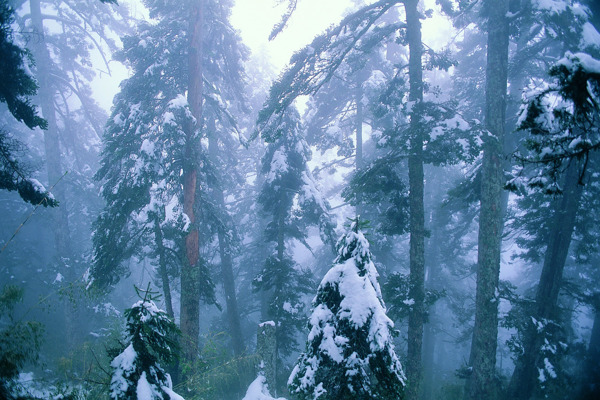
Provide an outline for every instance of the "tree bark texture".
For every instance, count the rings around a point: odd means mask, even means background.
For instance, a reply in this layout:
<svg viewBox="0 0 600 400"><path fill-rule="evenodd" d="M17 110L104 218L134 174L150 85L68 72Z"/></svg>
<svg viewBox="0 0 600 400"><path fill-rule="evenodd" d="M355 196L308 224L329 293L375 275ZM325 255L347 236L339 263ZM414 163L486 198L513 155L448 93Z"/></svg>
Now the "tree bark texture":
<svg viewBox="0 0 600 400"><path fill-rule="evenodd" d="M541 275L536 294L534 318L539 321L556 319L559 292L561 287L564 268L567 258L581 198L583 191L583 186L579 184L580 168L580 163L573 159L567 168L563 190L563 194L555 212L552 230L549 237ZM509 392L514 399L529 399L536 387L537 367L540 361L540 352L544 339L538 333L537 328L532 325L527 328L523 341L524 354L517 360L509 387Z"/></svg>
<svg viewBox="0 0 600 400"><path fill-rule="evenodd" d="M31 19L36 37L32 46L33 53L38 67L36 76L39 86L38 93L42 116L48 121L48 128L44 132L44 144L49 188L54 185L53 194L60 203L59 207L51 209L56 253L59 271L65 278L68 283L73 283L77 277L69 260L74 256L71 248L68 206L66 199L65 183L60 181L63 175L59 134L54 103L54 98L56 90L52 83L52 79L49 69L52 64L44 33L44 26L40 0L32 0L30 3ZM75 311L67 299L64 305L65 315L66 341L68 347L73 343L74 337L75 323L73 319Z"/></svg>
<svg viewBox="0 0 600 400"><path fill-rule="evenodd" d="M166 251L163 240L163 234L160 225L159 217L155 217L154 222L155 239L159 257L159 272L164 296L167 315L174 321L174 315L170 285L167 267Z"/></svg>
<svg viewBox="0 0 600 400"><path fill-rule="evenodd" d="M259 324L257 334L257 344L258 370L263 373L271 395L276 396L277 356L276 329L274 321L270 321Z"/></svg>
<svg viewBox="0 0 600 400"><path fill-rule="evenodd" d="M195 124L187 128L186 135L184 170L184 212L190 220L190 229L185 239L186 259L182 267L180 325L183 342L183 361L192 362L197 359L198 348L200 303L199 260L199 236L198 227L196 223L195 208L197 189L197 150L200 136L199 131L202 125L202 40L203 0L196 0L191 7L189 26L189 72L188 101L192 114L196 120Z"/></svg>
<svg viewBox="0 0 600 400"><path fill-rule="evenodd" d="M497 397L497 381L495 373L498 326L498 305L497 290L499 278L503 220L502 209L503 175L503 145L505 124L507 85L508 47L508 22L506 16L508 9L508 0L488 1L485 5L489 10L487 52L485 123L488 132L484 139L481 192L478 243L478 255L475 321L469 362L472 372L466 383L465 398L470 400L493 399Z"/></svg>
<svg viewBox="0 0 600 400"><path fill-rule="evenodd" d="M423 137L420 125L420 118L418 110L411 115L410 127L411 133L410 145L411 149L408 161L409 178L410 242L410 290L409 294L414 303L409 314L408 325L407 377L408 381L406 395L407 400L416 400L420 398L422 389L422 348L425 304L424 306L425 292L424 288L425 272L425 254L424 247L425 231L424 196L423 143ZM409 100L415 103L414 109L419 110L419 105L423 100L422 61L422 45L420 15L417 8L419 0L408 0L404 2L407 24L407 35L409 46L409 75L410 87Z"/></svg>

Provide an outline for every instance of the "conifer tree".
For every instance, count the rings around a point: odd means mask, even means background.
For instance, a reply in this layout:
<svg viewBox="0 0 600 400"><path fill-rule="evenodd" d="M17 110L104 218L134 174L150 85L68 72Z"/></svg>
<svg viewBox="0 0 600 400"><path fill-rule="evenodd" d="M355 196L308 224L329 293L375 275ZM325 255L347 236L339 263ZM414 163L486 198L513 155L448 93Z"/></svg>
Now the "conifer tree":
<svg viewBox="0 0 600 400"><path fill-rule="evenodd" d="M263 319L274 320L277 324L277 334L278 352L287 356L295 346L295 333L305 323L302 319L302 295L308 292L312 281L309 271L301 271L289 254L287 242L294 239L307 246L307 226L319 226L324 243L330 240L333 230L327 211L329 206L319 193L307 164L310 155L310 151L304 139L299 113L293 108L289 108L280 123L271 125L263 133L263 137L270 142L262 162L265 178L258 199L266 218L267 223L264 234L267 242L273 244L262 271L255 280L255 286L266 293L268 306Z"/></svg>
<svg viewBox="0 0 600 400"><path fill-rule="evenodd" d="M485 125L490 134L484 136L481 175L480 215L479 220L476 304L474 327L469 363L472 368L472 373L467 380L465 392L466 399L496 398L497 392L495 373L498 326L498 289L503 218L502 211L503 167L502 162L505 122L508 63L508 21L506 17L508 10L508 0L497 2L483 2L484 6L489 13L486 79Z"/></svg>
<svg viewBox="0 0 600 400"><path fill-rule="evenodd" d="M272 86L270 95L258 117L259 128L281 119L288 105L299 95L315 95L337 74L346 76L351 62L365 56L389 37L396 37L396 42L406 45L409 50L408 70L401 62L394 66L393 78L386 81L373 116L384 121L386 126L378 141L389 149L384 156L359 171L355 193L347 193L346 199L351 199L356 204L363 194L358 186L366 187L365 182L380 177L385 170L395 188L386 188L384 195L389 203L387 215L395 219L390 225L395 225L394 234L403 233L405 223L406 205L409 209L408 223L410 238L410 262L411 297L415 302L409 320L409 361L412 367L407 372L412 375L411 387L407 393L411 400L419 398L423 326L424 320L425 235L424 186L424 163L443 164L470 157L478 151L472 125L456 114L454 104L437 101L424 101L423 60L425 53L421 37L419 0L382 0L366 5L343 19L339 25L331 28L291 58L289 67ZM408 161L408 199L398 193L405 188L395 168L404 160ZM428 64L433 68L447 69L453 64L444 57L429 51ZM399 20L387 21L389 14L400 4L404 5L406 24ZM367 189L378 189L376 184Z"/></svg>
<svg viewBox="0 0 600 400"><path fill-rule="evenodd" d="M14 19L14 11L4 2L0 6L0 57L3 61L0 65L0 74L3 78L3 83L0 87L0 103L5 103L9 111L15 119L22 122L28 127L32 129L36 127L47 128L47 122L38 115L36 110L29 99L37 93L37 85L32 76L27 73L27 69L32 63L29 52L14 43L14 35L11 25ZM59 204L38 181L27 176L28 172L25 165L17 159L16 154L25 147L7 128L3 127L0 131L0 189L18 192L22 199L33 204L41 204L45 206L55 206Z"/></svg>
<svg viewBox="0 0 600 400"><path fill-rule="evenodd" d="M514 151L517 144L517 112L521 104L522 88L528 85L539 88L540 83L545 81L548 61L560 57L565 50L585 43L582 32L589 31L588 10L577 1L527 2L511 2L507 5L510 17L505 22L509 29L503 35L508 34L514 50L509 52L508 71L509 90L506 102L505 126L502 130L504 143L502 153ZM490 396L497 381L496 366L491 354L495 354L496 332L493 314L498 313L490 307L498 301L492 298L495 293L504 298L504 285L494 275L498 272L490 270L491 258L480 259L489 266L485 268L478 267L478 273L487 273L489 279L480 287L486 291L477 294L481 300L476 332L473 360L480 366L473 366L471 380L488 381L486 394L476 393L470 397ZM494 113L483 116L484 90L485 69L480 63L486 50L494 53L494 47L501 42L497 38L491 41L489 47L484 45L482 32L476 30L493 25L483 23L471 34L467 28L462 51L459 55L460 63L455 76L455 87L463 109L473 117L490 121L492 116L501 109L496 109ZM545 243L545 239L541 239L549 225L555 225L561 232L566 225L553 223L547 208L535 215L530 204L535 203L541 206L544 202L534 202L530 191L527 198L519 202L518 216L511 227L520 233L517 241L521 247L526 242L528 262ZM494 2L487 5L481 2L442 2L447 4L454 3L459 11L452 13L455 25L464 27L473 22L473 18L491 18L501 7L501 2ZM472 168L466 181L461 186L461 198L471 204L489 193L490 179L486 178L480 157ZM508 204L508 194L505 190L496 202L503 217ZM531 235L522 235L523 220L535 221L532 225L536 233ZM480 226L489 231L480 238L488 238L493 226L484 222L488 217L479 219ZM497 258L498 248L481 242L479 248L482 254L493 248ZM500 160L505 170L513 167L510 157L502 156ZM492 148L487 134L483 139L488 155ZM516 384L515 389L521 397L525 391L522 385ZM489 66L496 67L501 64L494 60ZM493 95L491 100L500 99L499 95ZM493 76L488 74L488 82L492 82ZM492 198L488 196L483 202L488 203ZM500 232L505 228L502 220ZM470 187L470 194L463 190ZM523 377L518 371L515 376ZM505 231L505 239L510 237ZM489 318L487 323L481 318ZM480 187L488 188L481 192ZM487 346L488 350L483 350L483 346ZM539 199L544 196L534 195ZM541 181L536 179L538 186Z"/></svg>
<svg viewBox="0 0 600 400"><path fill-rule="evenodd" d="M520 128L531 132L524 145L528 152L519 156L525 163L525 171L532 164L537 167L524 179L529 188L548 194L561 195L553 203L550 212L551 219L546 220L537 233L546 246L543 266L530 318L533 323L527 323L522 332L522 352L517 359L509 388L511 395L515 398L527 399L537 389L543 391L549 386L547 381L559 377L554 366L559 359L555 352L546 352L551 334L559 337L563 328L560 323L558 301L563 284L563 275L575 229L579 225L578 235L587 234L583 220L592 220L594 205L588 200L583 210L584 183L592 188L587 191L593 193L598 181L597 160L600 144L598 115L600 90L600 61L583 52L573 54L569 52L549 70L554 80L548 87L532 96L524 108ZM517 187L522 177L512 181L513 187Z"/></svg>
<svg viewBox="0 0 600 400"><path fill-rule="evenodd" d="M377 279L378 275L372 260L368 242L359 227L359 220L354 220L350 230L338 242L338 255L333 265L320 284L313 302L313 309L309 324L310 329L305 351L299 358L288 380L290 391L303 399L403 399L405 379L401 364L395 353L392 338L393 322L388 318Z"/></svg>
<svg viewBox="0 0 600 400"><path fill-rule="evenodd" d="M15 318L14 312L15 306L23 300L23 289L13 285L5 285L0 291L0 398L10 400L24 398L19 394L20 390L19 374L25 365L36 362L38 358L43 336L43 326L39 322L23 321L19 318Z"/></svg>
<svg viewBox="0 0 600 400"><path fill-rule="evenodd" d="M127 319L125 331L126 344L120 353L115 357L111 363L113 370L110 388L110 398L116 400L134 399L143 400L164 399L179 400L183 398L173 392L171 379L169 374L165 372L164 367L173 361L177 351L176 342L172 340L178 332L176 325L162 310L158 309L153 300L153 293L148 290L144 292L144 297L124 312Z"/></svg>
<svg viewBox="0 0 600 400"><path fill-rule="evenodd" d="M158 267L166 302L169 294L169 278L181 270L181 327L188 345L184 346L186 357L189 361L196 359L199 322L199 298L211 303L215 302L214 289L208 266L209 259L200 256L200 249L208 250L214 236L218 236L230 319L235 351L239 353L244 349L235 320L235 288L231 263L235 239L224 200L228 196L229 174L220 171L226 169L222 147L236 144L227 132L238 132L237 119L243 112L244 77L242 62L246 51L228 20L232 5L230 1L165 2L148 0L146 4L157 23L140 23L137 33L123 38L124 48L117 56L132 67L134 74L123 83L121 91L115 98L113 111L105 132L102 165L96 177L104 181L102 194L108 203L95 224L95 262L91 272L99 287L113 286L128 271L123 264L133 256L152 260ZM156 251L148 252L147 241L153 242ZM201 138L208 138L209 146Z"/></svg>
<svg viewBox="0 0 600 400"><path fill-rule="evenodd" d="M44 250L43 265L36 269L32 264L28 271L36 270L44 275L44 279L53 282L71 296L81 295L79 282L89 264L91 218L101 206L97 188L91 179L97 167L99 136L107 115L92 97L91 83L100 71L109 71L108 54L117 47L113 36L125 27L126 10L94 1L30 1L7 2L15 7L14 20L15 33L27 47L27 57L32 56L33 64L24 63L27 73L35 77L38 88L35 101L39 106L40 115L46 122L44 130L21 131L19 139L29 147L27 154L30 164L39 163L45 174L35 176L51 189L60 206L42 214L52 219L41 222L39 218L32 221ZM76 323L79 315L90 304L79 296L78 301L66 302L57 309L53 319L63 322L64 331L56 332L49 330L49 335L55 335L66 341L59 351L67 350L88 332L86 328ZM104 59L103 65L93 64L93 60Z"/></svg>

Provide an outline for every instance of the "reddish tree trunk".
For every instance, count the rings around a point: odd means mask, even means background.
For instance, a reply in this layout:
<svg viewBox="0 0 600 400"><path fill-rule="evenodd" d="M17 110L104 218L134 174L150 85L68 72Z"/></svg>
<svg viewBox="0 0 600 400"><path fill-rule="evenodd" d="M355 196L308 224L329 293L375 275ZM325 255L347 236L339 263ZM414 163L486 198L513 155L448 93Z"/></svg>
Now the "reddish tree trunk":
<svg viewBox="0 0 600 400"><path fill-rule="evenodd" d="M196 222L195 209L197 186L197 150L200 136L199 131L202 125L202 36L203 0L197 0L192 4L189 25L189 71L188 102L196 123L186 128L186 136L184 170L184 212L190 220L190 229L185 239L186 261L182 267L181 290L181 308L180 325L183 342L183 358L185 362L193 362L197 359L198 347L200 303L199 282L199 234Z"/></svg>

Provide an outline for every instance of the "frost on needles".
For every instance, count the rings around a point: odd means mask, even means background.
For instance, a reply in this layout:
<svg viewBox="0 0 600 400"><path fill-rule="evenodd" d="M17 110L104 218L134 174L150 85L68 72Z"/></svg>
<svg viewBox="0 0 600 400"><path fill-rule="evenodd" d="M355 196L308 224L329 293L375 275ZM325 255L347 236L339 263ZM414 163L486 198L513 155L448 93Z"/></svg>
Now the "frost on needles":
<svg viewBox="0 0 600 400"><path fill-rule="evenodd" d="M393 322L388 318L377 279L378 275L369 248L369 243L359 228L359 223L355 219L349 232L340 239L337 246L338 254L333 266L324 277L313 300L313 310L309 322L310 329L305 352L301 354L288 380L290 391L302 399L402 399L405 378L400 361L395 353L392 338Z"/></svg>

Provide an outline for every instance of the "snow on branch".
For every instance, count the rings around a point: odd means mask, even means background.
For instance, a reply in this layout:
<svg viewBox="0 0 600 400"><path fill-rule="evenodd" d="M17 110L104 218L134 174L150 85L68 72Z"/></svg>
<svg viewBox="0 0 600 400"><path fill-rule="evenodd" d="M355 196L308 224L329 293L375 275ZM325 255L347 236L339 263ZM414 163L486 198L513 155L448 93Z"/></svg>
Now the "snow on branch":
<svg viewBox="0 0 600 400"><path fill-rule="evenodd" d="M302 399L336 398L401 398L405 380L404 372L394 349L393 340L393 322L388 318L377 279L377 272L371 258L368 241L358 227L359 223L355 220L350 230L338 243L338 257L320 284L313 302L313 309L309 322L310 331L307 339L306 350L299 358L288 380L290 392Z"/></svg>
<svg viewBox="0 0 600 400"><path fill-rule="evenodd" d="M515 158L522 163L506 186L513 190L519 190L523 186L540 189L547 194L558 194L563 192L557 183L571 161L580 161L579 183L583 185L587 167L591 155L598 152L600 148L600 61L585 53L568 53L550 69L549 74L554 80L542 88L525 95L525 102L521 110L518 128L531 133L524 141L526 151L515 153ZM525 166L535 166L537 170L525 177L527 170Z"/></svg>

